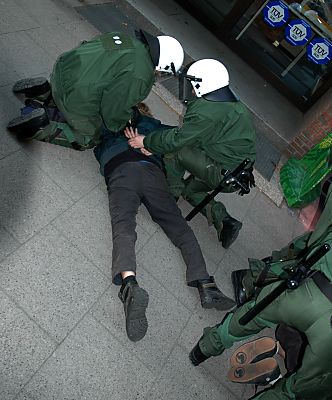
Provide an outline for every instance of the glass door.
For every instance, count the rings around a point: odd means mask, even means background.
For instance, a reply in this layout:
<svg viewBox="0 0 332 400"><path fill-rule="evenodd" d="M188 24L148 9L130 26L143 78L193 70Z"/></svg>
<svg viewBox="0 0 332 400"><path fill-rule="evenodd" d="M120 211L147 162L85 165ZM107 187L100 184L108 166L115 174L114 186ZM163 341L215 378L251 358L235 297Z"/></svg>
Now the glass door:
<svg viewBox="0 0 332 400"><path fill-rule="evenodd" d="M306 110L331 86L332 74L332 6L326 0L324 3L315 1L268 1L254 1L247 9L235 22L229 32L226 40L230 47L237 51L244 59L269 80L301 109Z"/></svg>

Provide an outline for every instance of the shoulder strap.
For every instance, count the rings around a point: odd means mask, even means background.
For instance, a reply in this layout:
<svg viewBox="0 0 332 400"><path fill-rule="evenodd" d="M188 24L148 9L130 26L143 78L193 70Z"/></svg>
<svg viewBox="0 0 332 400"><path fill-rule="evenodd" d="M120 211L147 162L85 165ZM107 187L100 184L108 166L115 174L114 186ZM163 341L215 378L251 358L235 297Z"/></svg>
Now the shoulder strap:
<svg viewBox="0 0 332 400"><path fill-rule="evenodd" d="M326 297L332 302L332 284L330 280L321 272L320 271L316 271L311 277L317 286Z"/></svg>

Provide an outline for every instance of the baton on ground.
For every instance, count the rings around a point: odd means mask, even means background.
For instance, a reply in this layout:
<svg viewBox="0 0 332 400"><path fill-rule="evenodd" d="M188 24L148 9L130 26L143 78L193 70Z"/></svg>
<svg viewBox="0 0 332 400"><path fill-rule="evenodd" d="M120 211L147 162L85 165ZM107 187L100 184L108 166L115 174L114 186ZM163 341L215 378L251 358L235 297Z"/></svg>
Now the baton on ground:
<svg viewBox="0 0 332 400"><path fill-rule="evenodd" d="M299 285L302 279L304 279L307 275L307 273L313 265L317 263L330 249L330 244L324 244L317 249L307 260L300 262L295 271L289 278L285 280L251 309L239 319L240 325L246 325L262 311L273 301L279 296L287 289L296 289Z"/></svg>

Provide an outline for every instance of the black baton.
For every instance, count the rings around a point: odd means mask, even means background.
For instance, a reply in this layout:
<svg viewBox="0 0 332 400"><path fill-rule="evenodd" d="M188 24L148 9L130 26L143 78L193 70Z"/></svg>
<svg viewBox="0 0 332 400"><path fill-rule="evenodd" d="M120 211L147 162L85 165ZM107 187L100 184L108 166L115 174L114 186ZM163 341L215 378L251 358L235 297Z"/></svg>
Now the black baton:
<svg viewBox="0 0 332 400"><path fill-rule="evenodd" d="M200 202L197 206L193 208L189 214L184 218L188 221L189 221L205 207L218 193L222 190L223 186L233 182L239 173L250 163L250 159L245 159L242 163L231 172L227 172L222 180L217 187Z"/></svg>
<svg viewBox="0 0 332 400"><path fill-rule="evenodd" d="M239 319L240 325L245 325L253 319L283 292L287 289L296 289L299 285L302 279L305 278L307 273L313 265L317 263L330 249L330 244L325 244L320 247L306 260L299 263L295 272L289 278L285 280L270 293L260 301L251 309Z"/></svg>

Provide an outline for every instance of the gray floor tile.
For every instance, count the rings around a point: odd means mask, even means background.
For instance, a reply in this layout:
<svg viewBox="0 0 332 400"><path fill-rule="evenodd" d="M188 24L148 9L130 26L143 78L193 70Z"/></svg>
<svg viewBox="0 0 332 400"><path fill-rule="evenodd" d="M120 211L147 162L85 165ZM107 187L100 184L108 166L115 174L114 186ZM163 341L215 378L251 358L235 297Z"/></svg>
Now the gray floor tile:
<svg viewBox="0 0 332 400"><path fill-rule="evenodd" d="M63 147L37 141L33 141L25 146L24 150L27 155L37 162L41 169L46 172L48 176L72 198L76 200L80 199L94 187L103 179L99 172L99 166L91 150L81 152Z"/></svg>
<svg viewBox="0 0 332 400"><path fill-rule="evenodd" d="M142 399L150 387L153 379L152 373L141 363L106 330L91 317L86 317L75 329L43 367L34 377L17 400L25 400L32 399L37 400L72 399L99 400Z"/></svg>
<svg viewBox="0 0 332 400"><path fill-rule="evenodd" d="M9 121L11 119L19 115L19 110L21 106L22 108L22 103L16 98L12 92L12 84L15 83L11 81L11 83L7 85L0 88L0 109L1 129L4 129ZM9 132L4 132L4 135L9 135Z"/></svg>
<svg viewBox="0 0 332 400"><path fill-rule="evenodd" d="M53 66L53 60L51 60L48 54L42 49L29 37L25 31L20 31L17 32L0 35L0 51L1 57L5 60L8 67L12 69L15 73L21 77L29 77L38 74L43 71L48 70Z"/></svg>
<svg viewBox="0 0 332 400"><path fill-rule="evenodd" d="M19 79L18 75L13 70L13 69L9 67L5 60L1 59L0 62L0 86L2 86L10 84L15 81Z"/></svg>
<svg viewBox="0 0 332 400"><path fill-rule="evenodd" d="M215 279L223 293L232 298L233 298L233 288L231 280L231 272L238 269L248 268L248 264L243 264L242 260L235 253L231 251L227 251L217 270L215 274Z"/></svg>
<svg viewBox="0 0 332 400"><path fill-rule="evenodd" d="M196 368L202 370L207 374L211 376L224 386L226 387L235 395L240 399L245 399L244 392L247 394L253 395L253 389L251 385L248 386L234 383L227 379L227 373L230 367L229 359L236 347L240 346L242 342L240 342L231 349L227 350L221 355L217 357L212 357ZM207 312L204 310L198 310L197 313L192 315L178 342L180 346L184 349L187 355L195 345L202 335L204 327L212 327L221 322L225 313L210 310Z"/></svg>
<svg viewBox="0 0 332 400"><path fill-rule="evenodd" d="M147 290L149 294L149 305L147 311L147 315L149 326L146 336L140 341L136 343L130 342L126 335L125 326L125 320L123 306L117 295L120 288L113 285L106 293L98 304L94 306L93 312L93 316L112 332L124 346L147 366L156 375L159 373L177 339L188 320L190 316L190 312L166 290L147 272L138 264L137 277L140 286Z"/></svg>
<svg viewBox="0 0 332 400"><path fill-rule="evenodd" d="M78 42L81 42L85 40L87 41L91 39L96 36L100 35L100 31L98 30L86 20L81 20L77 21L73 21L65 24L63 24L63 30L67 32L74 37L75 37Z"/></svg>
<svg viewBox="0 0 332 400"><path fill-rule="evenodd" d="M247 216L259 227L271 237L275 240L275 246L285 246L292 238L295 225L298 224L298 219L295 217L284 203L280 208L274 206L270 199L262 193L258 193L248 212Z"/></svg>
<svg viewBox="0 0 332 400"><path fill-rule="evenodd" d="M244 221L243 226L237 239L232 245L228 251L234 252L237 256L240 263L245 266L248 265L248 258L257 258L259 259L270 255L272 251L281 246L281 244L276 243L276 240L267 233L258 225L247 217ZM283 242L279 238L279 242Z"/></svg>
<svg viewBox="0 0 332 400"><path fill-rule="evenodd" d="M9 400L14 399L15 395L20 391L22 387L31 377L55 348L56 344L33 322L0 290L0 352L1 356L0 365L0 398L4 400Z"/></svg>
<svg viewBox="0 0 332 400"><path fill-rule="evenodd" d="M0 24L0 34L22 30L26 30L38 26L38 23L31 18L17 5L15 1L9 0L3 0L1 5Z"/></svg>
<svg viewBox="0 0 332 400"><path fill-rule="evenodd" d="M157 95L152 91L151 91L148 97L144 101L149 107L152 114L155 118L160 119L162 123L173 126L178 126L179 122L179 115L169 108L167 104Z"/></svg>
<svg viewBox="0 0 332 400"><path fill-rule="evenodd" d="M180 250L175 247L161 230L158 230L144 247L138 254L138 262L142 265L178 299L190 309L194 309L199 299L198 293L197 289L189 288L186 283L186 266L181 255ZM213 262L206 258L207 268L210 274L213 275L217 267Z"/></svg>
<svg viewBox="0 0 332 400"><path fill-rule="evenodd" d="M0 186L2 189L0 192L0 218L2 226L4 227L22 243L29 239L37 232L44 227L52 220L72 205L72 200L52 181L47 177L33 161L21 152L16 152L7 157L0 160Z"/></svg>
<svg viewBox="0 0 332 400"><path fill-rule="evenodd" d="M214 263L219 264L223 257L225 252L221 244L218 240L216 231L213 227L209 227L206 218L199 214L198 213L189 223L189 224L193 230L195 235L196 236L205 256L212 260ZM192 206L185 201L179 202L179 206L182 211L182 215L185 216L192 210Z"/></svg>
<svg viewBox="0 0 332 400"><path fill-rule="evenodd" d="M111 276L112 252L112 239L111 222L109 212L108 198L106 189L98 187L77 203L54 222L55 227L60 231L89 259L102 271L108 276ZM151 236L137 224L137 236L136 251L139 251L146 243Z"/></svg>
<svg viewBox="0 0 332 400"><path fill-rule="evenodd" d="M0 225L0 261L1 261L7 256L20 246L20 243L11 235L3 228Z"/></svg>
<svg viewBox="0 0 332 400"><path fill-rule="evenodd" d="M156 382L146 398L147 399L173 400L184 399L217 400L236 400L233 394L211 377L206 370L192 366L188 358L188 354L180 347L175 347L168 361L163 370L161 375Z"/></svg>
<svg viewBox="0 0 332 400"><path fill-rule="evenodd" d="M6 259L4 263L0 264L0 280L2 289L20 304L23 309L53 337L60 341L67 335L69 331L103 292L110 282L80 253L53 228L47 228Z"/></svg>
<svg viewBox="0 0 332 400"><path fill-rule="evenodd" d="M17 5L21 8L23 12L38 24L38 26L43 26L47 25L51 23L61 23L79 20L79 16L74 12L72 8L66 5L66 2L61 1L43 0L35 0L31 1L19 0L14 0Z"/></svg>

